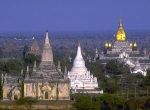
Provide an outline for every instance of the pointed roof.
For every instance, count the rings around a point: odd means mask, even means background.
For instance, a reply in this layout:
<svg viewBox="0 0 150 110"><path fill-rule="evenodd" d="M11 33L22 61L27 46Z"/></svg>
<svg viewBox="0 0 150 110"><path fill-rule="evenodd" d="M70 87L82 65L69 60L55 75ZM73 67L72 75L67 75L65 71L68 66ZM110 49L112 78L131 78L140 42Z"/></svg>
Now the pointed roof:
<svg viewBox="0 0 150 110"><path fill-rule="evenodd" d="M30 51L27 53L32 53L36 55L41 55L41 49L39 45L37 40L35 39L34 39L32 44L30 48Z"/></svg>
<svg viewBox="0 0 150 110"><path fill-rule="evenodd" d="M42 55L42 61L51 62L53 62L53 55L52 50L50 44L48 35L48 31L46 31L46 36L43 50Z"/></svg>
<svg viewBox="0 0 150 110"><path fill-rule="evenodd" d="M11 40L12 41L7 42L7 43L4 50L5 52L18 51L18 48L15 43Z"/></svg>
<svg viewBox="0 0 150 110"><path fill-rule="evenodd" d="M82 55L81 54L81 50L80 43L78 43L77 54L75 58L75 59L79 59L82 58L83 59Z"/></svg>
<svg viewBox="0 0 150 110"><path fill-rule="evenodd" d="M56 69L56 68L53 62L53 56L52 49L50 44L48 35L48 31L46 31L46 36L43 50L42 55L41 62L39 68L45 71L50 70L55 71Z"/></svg>
<svg viewBox="0 0 150 110"><path fill-rule="evenodd" d="M38 48L39 51L40 49L40 47L36 39L35 38L31 47L31 52L32 50L32 48Z"/></svg>
<svg viewBox="0 0 150 110"><path fill-rule="evenodd" d="M85 62L82 56L81 52L81 48L80 43L78 43L77 54L74 60L73 64L73 68L76 67L74 68L79 67L85 67Z"/></svg>

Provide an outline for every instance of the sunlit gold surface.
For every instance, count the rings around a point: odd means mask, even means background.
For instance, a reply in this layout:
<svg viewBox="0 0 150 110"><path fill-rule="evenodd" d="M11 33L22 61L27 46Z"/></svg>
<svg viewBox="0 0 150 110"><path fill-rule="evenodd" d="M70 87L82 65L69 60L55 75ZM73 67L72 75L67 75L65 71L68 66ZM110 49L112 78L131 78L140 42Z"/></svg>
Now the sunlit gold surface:
<svg viewBox="0 0 150 110"><path fill-rule="evenodd" d="M137 47L137 43L135 42L133 46L136 47Z"/></svg>
<svg viewBox="0 0 150 110"><path fill-rule="evenodd" d="M123 28L122 23L122 17L120 17L120 21L117 33L116 34L116 40L119 41L125 41L126 39L126 35Z"/></svg>
<svg viewBox="0 0 150 110"><path fill-rule="evenodd" d="M106 41L105 46L108 47L108 43Z"/></svg>
<svg viewBox="0 0 150 110"><path fill-rule="evenodd" d="M132 47L132 43L130 43L130 47Z"/></svg>
<svg viewBox="0 0 150 110"><path fill-rule="evenodd" d="M111 47L111 43L109 43L109 47Z"/></svg>

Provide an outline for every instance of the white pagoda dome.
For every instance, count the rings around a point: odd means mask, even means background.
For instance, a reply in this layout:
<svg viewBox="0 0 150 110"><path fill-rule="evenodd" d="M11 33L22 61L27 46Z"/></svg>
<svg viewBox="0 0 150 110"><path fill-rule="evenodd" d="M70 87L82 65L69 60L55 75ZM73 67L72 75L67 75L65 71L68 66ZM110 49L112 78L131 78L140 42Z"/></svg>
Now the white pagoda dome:
<svg viewBox="0 0 150 110"><path fill-rule="evenodd" d="M81 54L81 50L80 43L78 43L77 55L76 56L73 62L73 66L71 70L73 72L77 72L79 74L85 74L87 72L87 68L85 66L85 62ZM80 71L80 72L79 73L79 71Z"/></svg>
<svg viewBox="0 0 150 110"><path fill-rule="evenodd" d="M81 52L81 48L80 43L78 43L77 54L73 62L73 66L71 70L71 71L68 72L68 78L70 79L71 85L71 89L74 90L75 93L80 90L82 90L87 93L89 93L88 89L89 90L91 91L89 92L96 93L101 93L104 91L95 91L95 88L98 88L97 78L95 76L94 78L92 74L90 74L90 73L85 66L85 62L82 56Z"/></svg>

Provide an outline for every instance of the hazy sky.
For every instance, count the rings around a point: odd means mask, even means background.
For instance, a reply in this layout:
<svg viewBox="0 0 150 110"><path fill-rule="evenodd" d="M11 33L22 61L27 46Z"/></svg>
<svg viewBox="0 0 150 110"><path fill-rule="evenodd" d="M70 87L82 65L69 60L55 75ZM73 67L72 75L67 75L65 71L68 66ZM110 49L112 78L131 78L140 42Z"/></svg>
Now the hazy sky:
<svg viewBox="0 0 150 110"><path fill-rule="evenodd" d="M53 32L68 31L88 31L111 30L116 30L118 27L120 16L121 14L123 18L123 25L126 31L127 30L150 30L150 0L0 0L0 32L13 32L44 31L44 33L46 29Z"/></svg>

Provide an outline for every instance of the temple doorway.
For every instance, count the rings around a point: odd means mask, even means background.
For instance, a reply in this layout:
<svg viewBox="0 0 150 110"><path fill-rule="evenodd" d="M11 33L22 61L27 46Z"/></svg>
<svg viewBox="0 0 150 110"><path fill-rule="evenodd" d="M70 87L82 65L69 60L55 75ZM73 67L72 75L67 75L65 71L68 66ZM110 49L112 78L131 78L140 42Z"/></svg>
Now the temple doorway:
<svg viewBox="0 0 150 110"><path fill-rule="evenodd" d="M18 100L18 96L16 95L14 95L14 100Z"/></svg>
<svg viewBox="0 0 150 110"><path fill-rule="evenodd" d="M48 99L48 92L46 90L45 95L45 99Z"/></svg>

